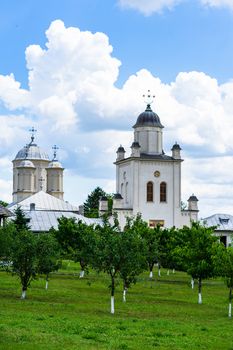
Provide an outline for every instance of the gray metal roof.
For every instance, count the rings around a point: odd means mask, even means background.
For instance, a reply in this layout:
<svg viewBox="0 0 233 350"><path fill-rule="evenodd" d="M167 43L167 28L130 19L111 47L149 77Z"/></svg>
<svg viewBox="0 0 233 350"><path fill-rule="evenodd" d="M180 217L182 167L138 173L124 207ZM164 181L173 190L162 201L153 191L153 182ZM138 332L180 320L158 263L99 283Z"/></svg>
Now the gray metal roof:
<svg viewBox="0 0 233 350"><path fill-rule="evenodd" d="M233 216L228 214L215 214L211 216L203 219L202 218L202 222L206 224L206 226L211 227L211 226L215 226L218 228L215 230L220 231L233 231Z"/></svg>
<svg viewBox="0 0 233 350"><path fill-rule="evenodd" d="M31 143L27 146L26 146L20 150L17 154L15 158L15 160L20 159L24 159L26 158L31 160L32 159L41 160L45 160L49 161L49 157L47 153L46 152L42 150L35 143Z"/></svg>
<svg viewBox="0 0 233 350"><path fill-rule="evenodd" d="M34 203L35 205L35 210L38 211L42 210L53 211L59 211L66 212L64 211L74 212L78 212L79 208L67 202L59 199L44 192L45 191L41 191L17 203L12 203L7 207L12 211L14 211L19 205L23 211L30 211L30 204Z"/></svg>
<svg viewBox="0 0 233 350"><path fill-rule="evenodd" d="M150 104L148 104L146 110L139 115L137 119L136 124L132 127L134 128L143 126L147 126L158 127L163 128L163 125L161 124L159 116L154 112L152 110Z"/></svg>
<svg viewBox="0 0 233 350"><path fill-rule="evenodd" d="M87 218L81 215L73 213L74 212L60 211L37 211L31 210L33 211L25 211L25 214L28 219L30 219L29 224L31 230L35 232L45 232L49 231L52 227L56 229L58 228L58 219L62 217L63 216L67 218L76 218L77 221L81 220L83 222L89 225L93 225L102 224L102 220L100 219L93 219Z"/></svg>

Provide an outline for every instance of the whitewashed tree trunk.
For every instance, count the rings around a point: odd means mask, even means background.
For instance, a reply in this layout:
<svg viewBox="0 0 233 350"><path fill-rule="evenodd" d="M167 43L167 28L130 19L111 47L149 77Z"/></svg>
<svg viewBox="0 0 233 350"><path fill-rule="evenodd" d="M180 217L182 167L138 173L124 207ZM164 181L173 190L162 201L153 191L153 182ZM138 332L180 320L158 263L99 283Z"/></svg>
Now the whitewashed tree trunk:
<svg viewBox="0 0 233 350"><path fill-rule="evenodd" d="M45 289L48 290L48 280L46 280L46 282Z"/></svg>
<svg viewBox="0 0 233 350"><path fill-rule="evenodd" d="M150 271L149 278L152 279L153 277L153 271Z"/></svg>
<svg viewBox="0 0 233 350"><path fill-rule="evenodd" d="M194 289L194 279L192 277L191 282L191 288Z"/></svg>
<svg viewBox="0 0 233 350"><path fill-rule="evenodd" d="M174 268L172 272L173 272L174 275L175 273L175 269Z"/></svg>
<svg viewBox="0 0 233 350"><path fill-rule="evenodd" d="M82 278L84 277L85 272L86 271L82 270L81 269L79 277Z"/></svg>
<svg viewBox="0 0 233 350"><path fill-rule="evenodd" d="M26 299L26 290L22 290L21 299Z"/></svg>
<svg viewBox="0 0 233 350"><path fill-rule="evenodd" d="M232 305L233 304L229 303L229 306L228 315L230 319L232 316Z"/></svg>
<svg viewBox="0 0 233 350"><path fill-rule="evenodd" d="M202 292L201 294L202 290L202 281L200 277L198 280L198 304L202 304Z"/></svg>
<svg viewBox="0 0 233 350"><path fill-rule="evenodd" d="M158 272L158 276L161 277L161 271L159 267Z"/></svg>
<svg viewBox="0 0 233 350"><path fill-rule="evenodd" d="M200 293L198 293L198 304L202 304L202 294Z"/></svg>
<svg viewBox="0 0 233 350"><path fill-rule="evenodd" d="M126 298L127 288L124 288L123 293L123 302L126 302Z"/></svg>
<svg viewBox="0 0 233 350"><path fill-rule="evenodd" d="M111 296L111 314L114 314L115 311L114 306L114 296Z"/></svg>
<svg viewBox="0 0 233 350"><path fill-rule="evenodd" d="M167 276L171 275L170 274L170 270L167 270Z"/></svg>

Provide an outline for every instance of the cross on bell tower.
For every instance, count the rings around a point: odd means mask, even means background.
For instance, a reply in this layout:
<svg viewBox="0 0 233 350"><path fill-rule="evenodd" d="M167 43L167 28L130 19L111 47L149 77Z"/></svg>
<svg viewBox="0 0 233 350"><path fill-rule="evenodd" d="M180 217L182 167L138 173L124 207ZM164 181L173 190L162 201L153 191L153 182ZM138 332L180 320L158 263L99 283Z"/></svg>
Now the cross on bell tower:
<svg viewBox="0 0 233 350"><path fill-rule="evenodd" d="M31 144L34 140L35 136L35 134L37 131L34 127L33 125L30 130L29 128L29 132L31 132Z"/></svg>
<svg viewBox="0 0 233 350"><path fill-rule="evenodd" d="M53 153L53 160L58 160L56 159L57 157L57 150L60 148L56 145L55 144L52 148L54 152Z"/></svg>
<svg viewBox="0 0 233 350"><path fill-rule="evenodd" d="M147 108L151 106L150 105L154 102L155 96L156 95L151 95L151 93L149 89L146 96L145 93L143 96L144 100L145 104L146 102Z"/></svg>

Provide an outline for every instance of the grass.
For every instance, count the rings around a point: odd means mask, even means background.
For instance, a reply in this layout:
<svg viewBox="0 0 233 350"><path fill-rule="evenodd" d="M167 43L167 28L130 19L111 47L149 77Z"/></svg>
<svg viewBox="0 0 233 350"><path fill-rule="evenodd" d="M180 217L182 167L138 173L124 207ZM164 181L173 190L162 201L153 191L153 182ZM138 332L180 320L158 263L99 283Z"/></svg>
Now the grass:
<svg viewBox="0 0 233 350"><path fill-rule="evenodd" d="M233 350L232 333L233 321L227 318L228 299L228 290L221 281L207 281L203 288L203 305L197 305L197 289L191 290L189 283L190 279L186 274L178 272L174 275L167 276L164 270L159 281L148 282L147 274L141 275L138 283L129 290L126 303L122 303L122 284L117 285L116 296L115 315L110 315L110 297L108 287L109 281L106 275L96 275L93 271L81 281L78 277L79 266L66 262L60 272L52 275L49 285L49 289L45 291L45 283L43 279L35 280L28 291L27 300L20 300L20 287L18 279L4 272L0 272L0 349L6 350L29 349L37 350L44 349L65 349L96 350L100 349L133 350L167 349L180 350L204 349Z"/></svg>

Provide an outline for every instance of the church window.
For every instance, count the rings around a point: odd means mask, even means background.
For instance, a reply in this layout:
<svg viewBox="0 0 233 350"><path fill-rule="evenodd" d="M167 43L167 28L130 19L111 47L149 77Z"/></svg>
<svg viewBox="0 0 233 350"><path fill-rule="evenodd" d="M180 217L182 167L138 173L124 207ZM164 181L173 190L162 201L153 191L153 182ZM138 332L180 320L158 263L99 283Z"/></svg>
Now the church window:
<svg viewBox="0 0 233 350"><path fill-rule="evenodd" d="M153 184L152 182L148 182L147 185L147 202L153 202Z"/></svg>
<svg viewBox="0 0 233 350"><path fill-rule="evenodd" d="M122 182L121 187L121 195L124 196L124 192L123 194L124 188L124 184Z"/></svg>
<svg viewBox="0 0 233 350"><path fill-rule="evenodd" d="M167 186L165 182L161 182L160 187L160 202L166 202L167 200Z"/></svg>

